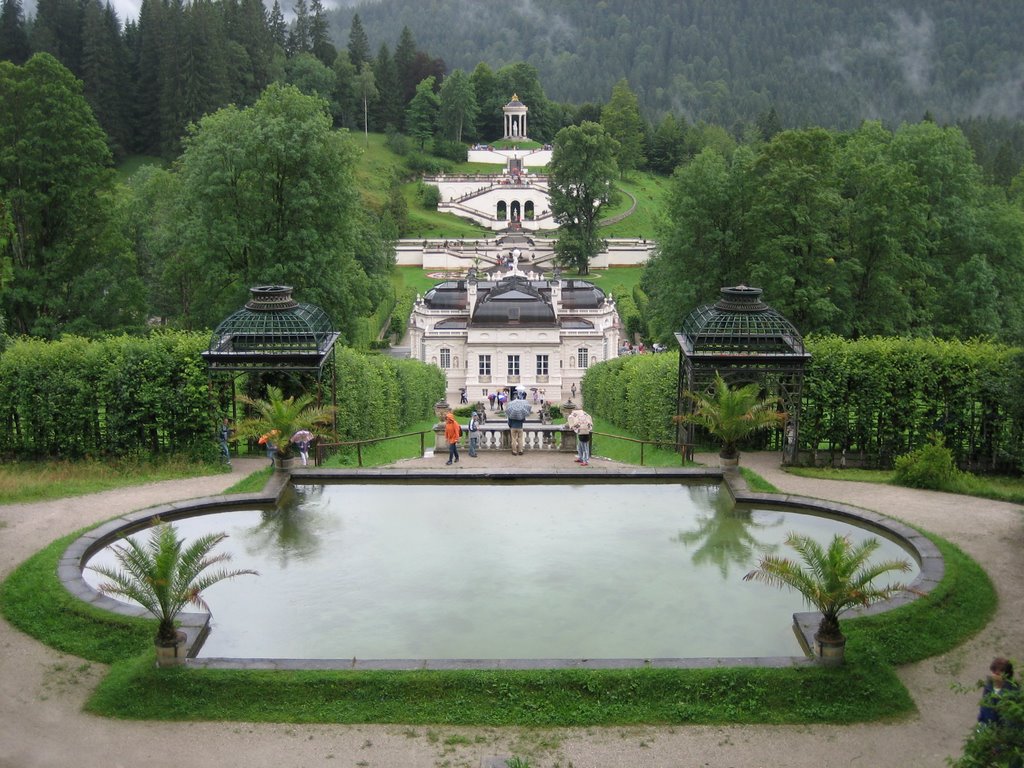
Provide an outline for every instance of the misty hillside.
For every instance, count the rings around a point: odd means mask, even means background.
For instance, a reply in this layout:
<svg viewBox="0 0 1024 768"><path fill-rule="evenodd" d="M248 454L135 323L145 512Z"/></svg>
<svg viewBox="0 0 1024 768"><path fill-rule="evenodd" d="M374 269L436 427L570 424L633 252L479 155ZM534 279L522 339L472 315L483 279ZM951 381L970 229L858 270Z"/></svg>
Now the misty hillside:
<svg viewBox="0 0 1024 768"><path fill-rule="evenodd" d="M352 16L357 11L375 52L383 42L393 51L404 25L410 28L419 49L444 60L450 69L472 70L482 60L493 69L522 60L535 66L548 98L574 104L606 101L615 82L625 76L650 120L670 111L688 118L727 125L750 120L774 107L784 127L814 124L847 129L870 117L890 123L919 120L926 112L947 123L973 116L1024 117L1024 1L1004 0L683 0L378 0L342 7L332 14L332 34L340 49L347 45Z"/></svg>

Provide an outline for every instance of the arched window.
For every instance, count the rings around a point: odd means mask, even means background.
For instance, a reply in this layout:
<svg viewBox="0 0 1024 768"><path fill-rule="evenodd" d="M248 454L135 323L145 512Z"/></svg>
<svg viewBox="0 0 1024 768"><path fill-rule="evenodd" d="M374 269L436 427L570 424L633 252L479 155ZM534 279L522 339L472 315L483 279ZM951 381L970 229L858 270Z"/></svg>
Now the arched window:
<svg viewBox="0 0 1024 768"><path fill-rule="evenodd" d="M497 205L496 216L498 220L502 221L506 220L508 216L507 211L507 203L504 201L499 201Z"/></svg>

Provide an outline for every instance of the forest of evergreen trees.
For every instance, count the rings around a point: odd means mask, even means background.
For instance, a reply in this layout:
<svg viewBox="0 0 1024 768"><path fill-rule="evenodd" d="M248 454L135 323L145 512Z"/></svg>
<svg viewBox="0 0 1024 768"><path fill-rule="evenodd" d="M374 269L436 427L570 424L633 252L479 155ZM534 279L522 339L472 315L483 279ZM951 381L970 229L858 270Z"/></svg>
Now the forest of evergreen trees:
<svg viewBox="0 0 1024 768"><path fill-rule="evenodd" d="M28 19L19 0L1 0L0 13L0 128L0 283L9 330L40 335L138 328L155 319L186 327L207 327L242 302L254 282L292 282L335 314L349 341L358 337L358 322L386 300L391 241L402 234L396 179L388 203L371 213L355 186L355 141L337 127L407 135L417 147L457 159L466 142L494 139L503 106L514 92L530 107L530 137L549 142L564 128L595 122L615 140L617 171L677 172L662 240L662 280L651 283L653 331L662 334L679 321L673 313L706 295L693 287L758 279L810 329L851 333L975 334L1024 339L1020 274L1023 124L1016 113L974 115L965 98L996 82L1019 43L1004 32L1022 12L996 3L963 20L960 3L910 5L881 15L875 2L826 11L824 4L780 2L770 4L683 2L661 21L672 42L677 24L710 32L693 41L691 67L715 47L713 31L732 21L748 43L723 66L718 113L706 111L699 88L673 109L659 109L647 82L618 58L656 5L601 2L589 13L567 0L534 17L506 8L504 41L525 57L498 66L465 58L467 46L494 39L464 34L487 19L489 3L461 6L439 1L413 23L426 38L441 21L464 36L460 44L443 37L427 51L390 1L357 7L375 21L390 7L390 43L350 9L328 12L320 0L296 0L287 24L279 0L268 9L258 0L143 0L138 17L125 23L101 0L42 0ZM943 65L919 70L922 118L890 128L885 120L858 123L857 129L804 127L788 132L803 86L794 79L740 110L731 95L779 74L771 63L800 40L827 39L838 24L848 40L864 40L870 27L881 38L900 12L927 33L922 62L942 43ZM519 37L546 18L546 38L589 30L602 63L578 61L571 73L539 74L546 61ZM793 226L760 210L797 210L784 196L793 180L772 165L774 156L813 175L818 204ZM834 81L815 114L811 98L799 108L827 123L845 123L836 110L870 81L882 96L881 80L860 78L845 88ZM159 155L174 165L143 170L126 185L114 185L112 163L127 154ZM572 87L625 70L602 98ZM899 190L866 186L896 170L894 182L913 208L884 203ZM957 186L926 177L955 159ZM868 305L892 310L872 327L859 321ZM657 76L665 88L676 87L681 76L662 68ZM920 286L909 295L890 292L916 279ZM1020 82L1000 102L1013 104ZM855 103L863 121L875 111ZM765 22L755 36L750 19ZM800 283L815 274L813 291Z"/></svg>
<svg viewBox="0 0 1024 768"><path fill-rule="evenodd" d="M434 0L428 4L391 0L366 0L329 14L336 39L343 39L356 12L373 42L392 40L404 25L414 29L421 46L444 53L449 67L470 70L482 61L495 68L523 60L536 68L550 98L574 104L604 100L615 82L625 77L637 94L643 114L653 122L666 112L730 127L774 108L786 127L854 128L864 119L876 119L893 128L903 121L918 122L927 111L944 124L974 116L1024 117L1024 93L1021 89L1024 5L1014 0L967 2L960 0L863 0L854 3L829 0L646 0L551 0L547 2L509 3L502 0Z"/></svg>

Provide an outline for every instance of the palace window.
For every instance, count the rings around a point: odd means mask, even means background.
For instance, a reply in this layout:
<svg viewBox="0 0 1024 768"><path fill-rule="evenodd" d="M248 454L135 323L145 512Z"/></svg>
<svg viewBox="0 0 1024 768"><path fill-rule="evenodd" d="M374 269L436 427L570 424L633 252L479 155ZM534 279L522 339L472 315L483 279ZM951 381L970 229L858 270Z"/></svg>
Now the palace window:
<svg viewBox="0 0 1024 768"><path fill-rule="evenodd" d="M451 366L451 350L447 348L441 348L440 351L440 367L443 369L449 369Z"/></svg>
<svg viewBox="0 0 1024 768"><path fill-rule="evenodd" d="M518 377L520 374L520 355L508 355L507 358L508 372L508 376L514 376Z"/></svg>
<svg viewBox="0 0 1024 768"><path fill-rule="evenodd" d="M579 368L588 368L588 349L584 347L585 348L579 348L577 354L577 364Z"/></svg>
<svg viewBox="0 0 1024 768"><path fill-rule="evenodd" d="M491 376L491 355L479 355L479 376Z"/></svg>
<svg viewBox="0 0 1024 768"><path fill-rule="evenodd" d="M538 354L536 357L536 374L539 376L547 376L549 373L549 356L546 354Z"/></svg>

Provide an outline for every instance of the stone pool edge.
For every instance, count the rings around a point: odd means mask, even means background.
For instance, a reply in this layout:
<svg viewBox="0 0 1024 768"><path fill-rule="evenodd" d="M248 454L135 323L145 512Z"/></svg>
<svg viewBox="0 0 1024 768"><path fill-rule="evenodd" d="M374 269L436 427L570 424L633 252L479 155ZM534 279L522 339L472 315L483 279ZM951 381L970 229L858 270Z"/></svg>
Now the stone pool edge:
<svg viewBox="0 0 1024 768"><path fill-rule="evenodd" d="M752 492L737 468L643 468L617 469L593 467L556 471L508 468L468 469L459 473L458 482L473 481L497 483L528 480L555 481L619 482L637 480L717 481L737 504L753 504L782 508L807 508L868 527L882 529L911 549L921 569L909 590L872 606L847 612L848 617L876 614L908 603L929 593L944 578L944 561L936 546L918 530L884 515L850 505L795 495ZM813 637L821 618L818 612L793 613L793 628L805 656L740 657L569 659L324 659L196 658L209 631L209 613L180 613L179 627L186 635L186 664L197 668L283 670L417 670L496 669L519 670L564 668L575 669L758 667L786 667L813 664ZM274 473L262 491L255 493L209 496L159 505L128 513L104 522L76 539L64 552L58 564L58 579L73 596L91 605L122 616L150 618L148 611L107 597L90 586L83 578L84 563L96 552L125 535L150 526L157 520L165 522L214 512L275 507L288 484L315 484L339 480L419 482L430 481L451 483L452 475L432 469L375 468L348 470L300 469L290 473Z"/></svg>

